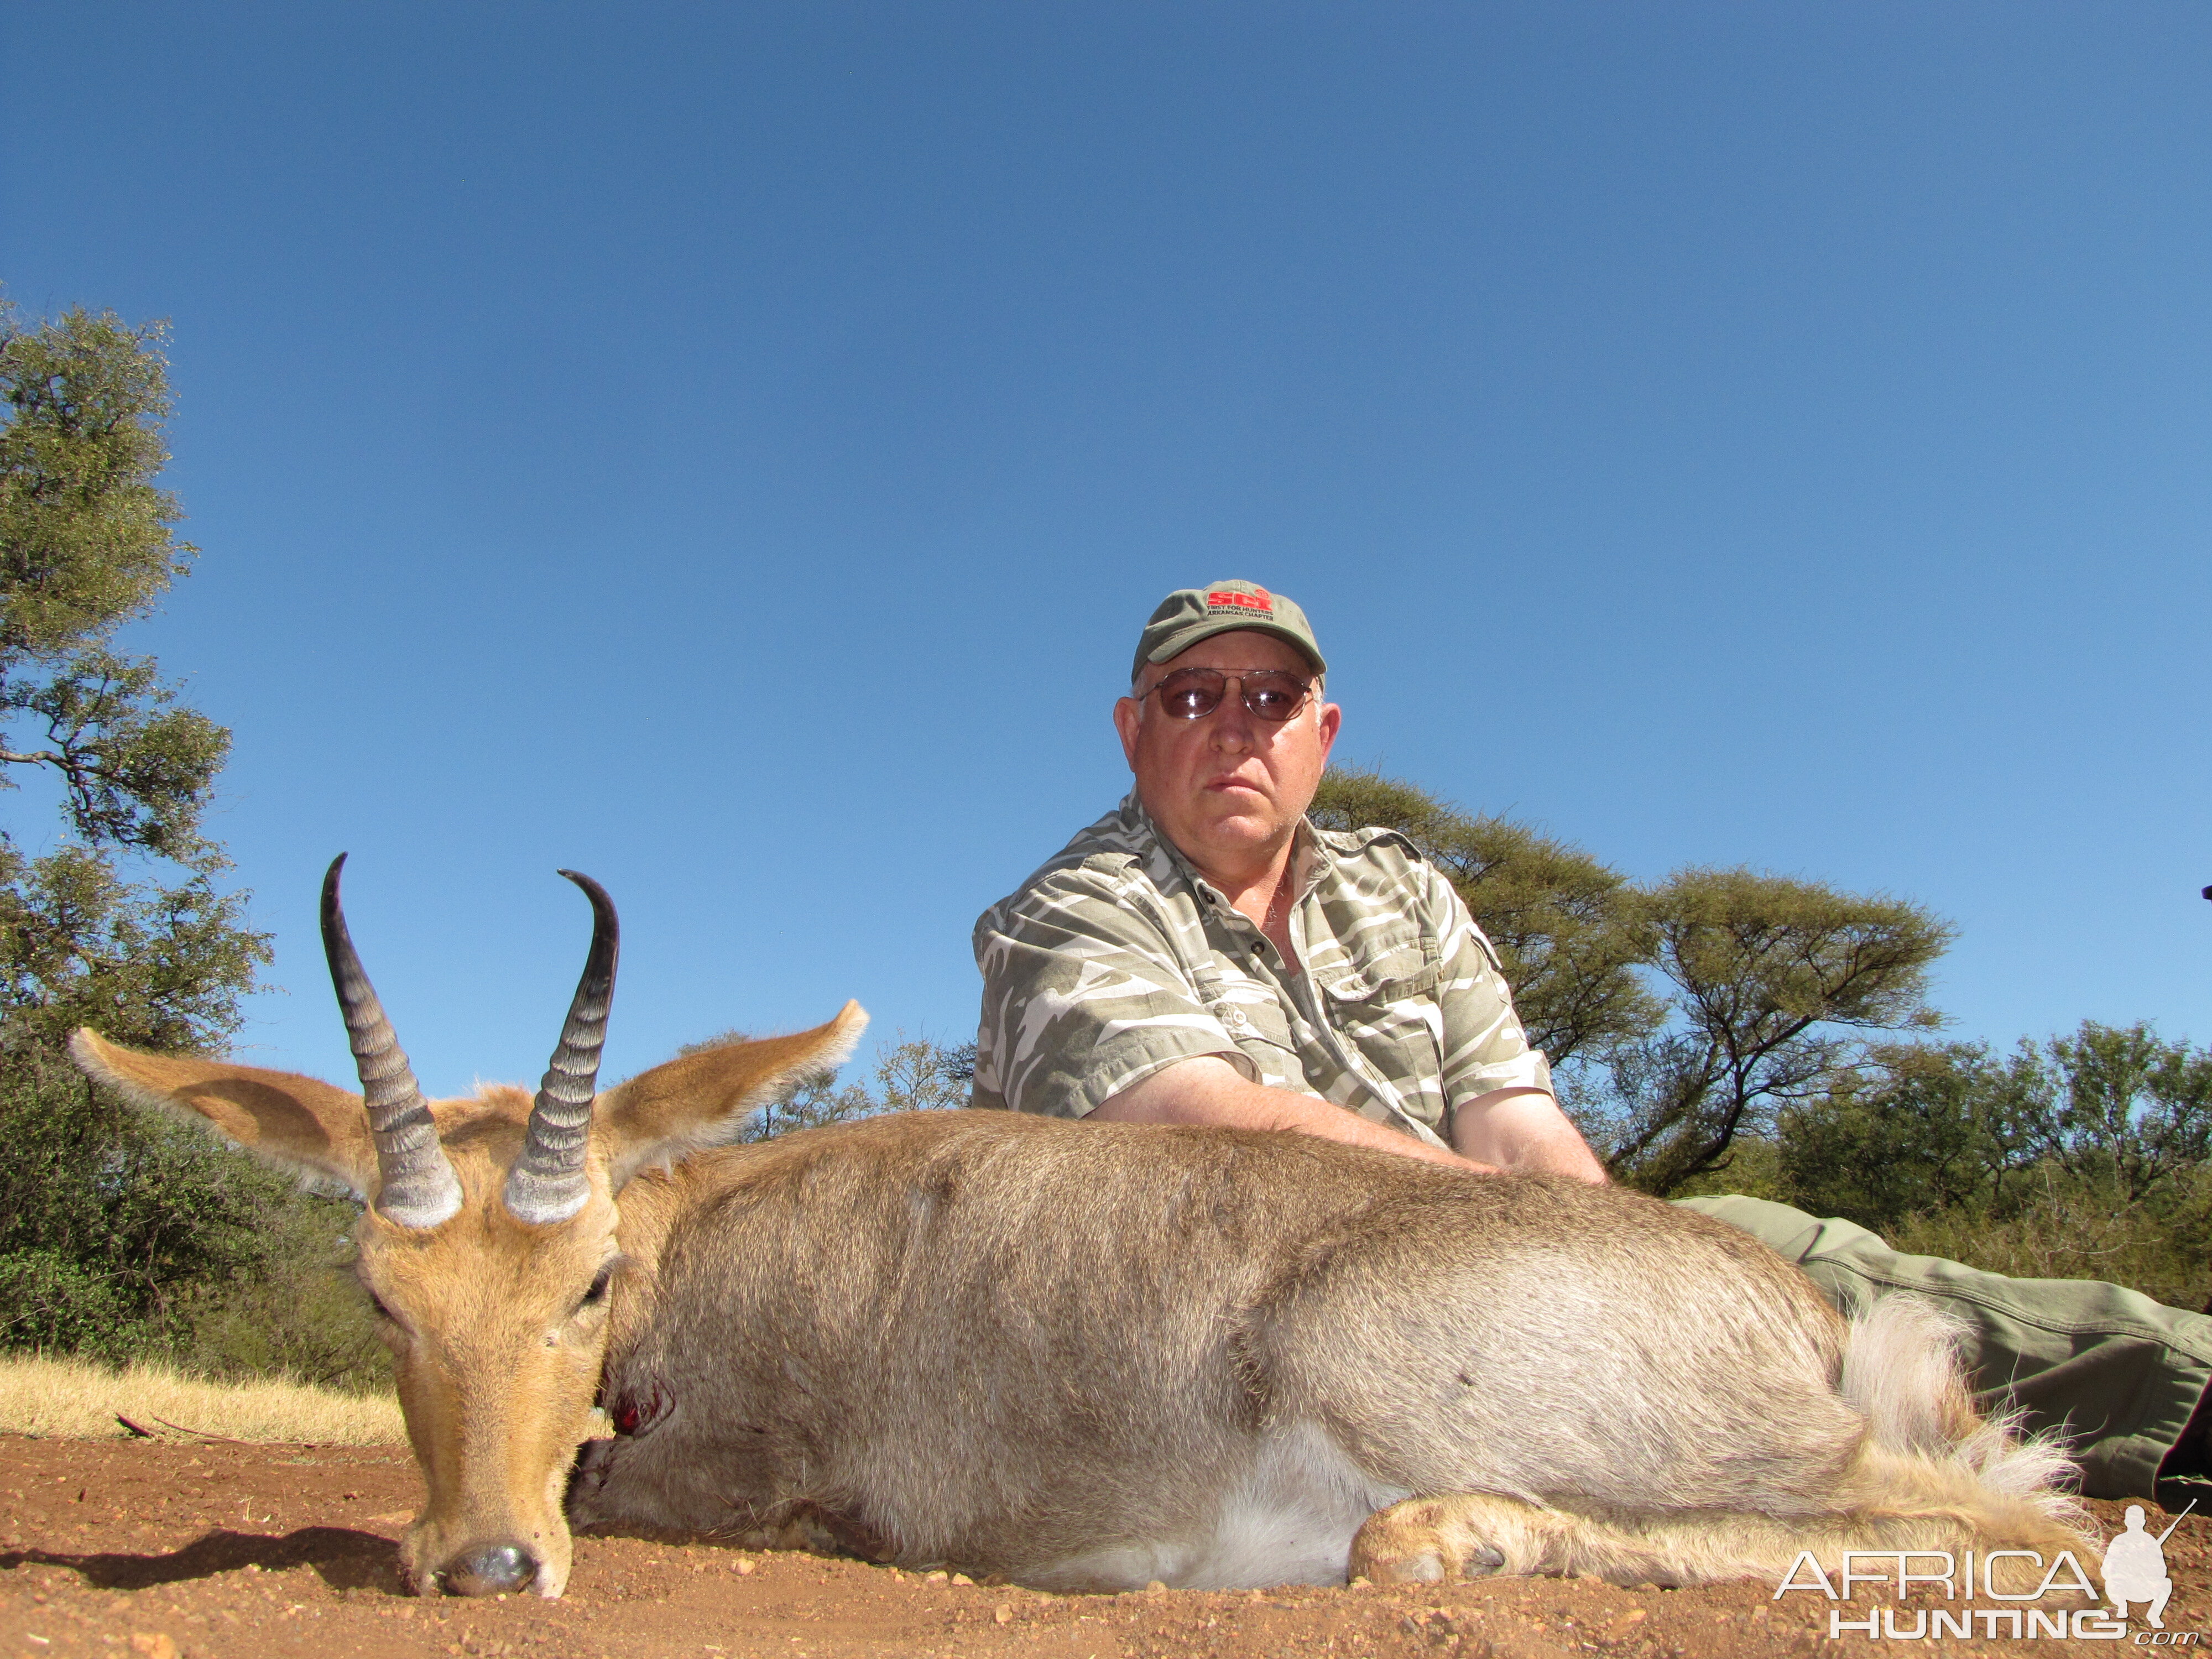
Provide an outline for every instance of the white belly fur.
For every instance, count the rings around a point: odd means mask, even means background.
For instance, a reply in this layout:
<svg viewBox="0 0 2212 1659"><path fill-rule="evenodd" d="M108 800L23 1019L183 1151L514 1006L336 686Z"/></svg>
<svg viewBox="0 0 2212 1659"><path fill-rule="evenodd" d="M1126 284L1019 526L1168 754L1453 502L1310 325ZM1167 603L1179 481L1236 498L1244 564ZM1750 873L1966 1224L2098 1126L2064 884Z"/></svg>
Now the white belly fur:
<svg viewBox="0 0 2212 1659"><path fill-rule="evenodd" d="M1172 1588L1224 1589L1263 1588L1286 1583L1341 1584L1346 1579L1352 1537L1370 1514L1410 1495L1406 1490L1378 1485L1356 1468L1319 1427L1305 1424L1285 1430L1264 1442L1243 1481L1223 1492L1213 1526L1202 1534L1088 1553L1024 1577L1045 1588L1138 1589L1157 1581Z"/></svg>

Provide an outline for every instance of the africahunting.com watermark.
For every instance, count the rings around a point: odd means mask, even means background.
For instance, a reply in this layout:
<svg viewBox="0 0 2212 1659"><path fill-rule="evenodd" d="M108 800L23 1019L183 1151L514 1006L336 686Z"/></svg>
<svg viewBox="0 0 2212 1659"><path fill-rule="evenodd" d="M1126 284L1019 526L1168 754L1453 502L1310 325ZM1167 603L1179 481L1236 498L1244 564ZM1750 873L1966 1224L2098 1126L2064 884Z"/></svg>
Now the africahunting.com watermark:
<svg viewBox="0 0 2212 1659"><path fill-rule="evenodd" d="M2072 1551L2063 1551L2047 1563L2039 1553L2025 1550L1975 1552L1848 1552L1832 1578L1811 1551L1801 1552L1773 1596L1810 1592L1831 1601L1828 1636L1890 1640L2033 1638L2123 1641L2151 1647L2212 1647L2204 1632L2166 1630L2163 1618L2172 1589L2161 1548L2179 1519L2158 1535L2148 1534L2140 1506L2128 1508L2125 1529L2110 1540L2100 1562L2102 1592ZM1880 1587L1905 1601L1918 1592L1924 1602L1940 1595L1946 1606L1850 1606L1861 1587ZM2089 1606L2044 1605L2047 1597L2087 1600ZM2131 1623L2130 1608L2139 1608L2144 1629Z"/></svg>

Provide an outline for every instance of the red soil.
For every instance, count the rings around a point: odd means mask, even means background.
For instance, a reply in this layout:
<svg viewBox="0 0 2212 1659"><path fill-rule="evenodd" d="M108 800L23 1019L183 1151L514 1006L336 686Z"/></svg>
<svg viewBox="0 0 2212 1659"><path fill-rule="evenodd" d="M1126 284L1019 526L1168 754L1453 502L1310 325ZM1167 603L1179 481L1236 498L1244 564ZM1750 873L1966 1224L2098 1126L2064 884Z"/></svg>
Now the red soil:
<svg viewBox="0 0 2212 1659"><path fill-rule="evenodd" d="M89 1442L0 1437L0 1656L100 1654L123 1659L497 1656L626 1659L678 1655L828 1659L861 1655L1036 1656L1037 1659L1275 1659L1275 1656L1459 1656L1462 1659L1544 1659L1589 1652L1643 1658L1869 1651L1864 1635L1829 1636L1829 1601L1746 1583L1675 1591L1622 1589L1586 1580L1492 1580L1444 1586L1062 1596L918 1577L854 1561L739 1551L711 1542L635 1537L579 1538L568 1596L421 1600L403 1592L392 1546L422 1494L415 1464L403 1449L255 1446L155 1441ZM2164 1620L2170 1633L2212 1631L2212 1522L2191 1516L2165 1547L2176 1592ZM1911 1643L1905 1651L2031 1655L2051 1643L1993 1639ZM2115 1654L2148 1645L2141 1607L2126 1638L2083 1650ZM2118 1530L2120 1505L2092 1505L2100 1532ZM1862 1620L1883 1603L1862 1589L1845 1616Z"/></svg>

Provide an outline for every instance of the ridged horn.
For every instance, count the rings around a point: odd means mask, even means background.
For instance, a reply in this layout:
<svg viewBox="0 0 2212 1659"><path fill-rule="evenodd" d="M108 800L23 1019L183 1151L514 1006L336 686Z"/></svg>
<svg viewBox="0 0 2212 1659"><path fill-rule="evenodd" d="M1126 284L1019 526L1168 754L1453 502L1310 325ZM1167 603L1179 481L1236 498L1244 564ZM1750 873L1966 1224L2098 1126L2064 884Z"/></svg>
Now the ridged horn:
<svg viewBox="0 0 2212 1659"><path fill-rule="evenodd" d="M461 1206L460 1188L421 1090L350 939L339 898L340 874L347 855L342 853L330 865L321 890L320 921L326 957L360 1079L379 1164L380 1186L374 1206L392 1222L412 1229L432 1228L450 1218Z"/></svg>
<svg viewBox="0 0 2212 1659"><path fill-rule="evenodd" d="M613 902L599 883L576 872L557 872L584 891L593 908L593 932L590 951L559 1041L534 1101L523 1147L504 1187L504 1204L518 1219L539 1224L562 1222L579 1212L590 1194L585 1160L599 1063L605 1040L618 957L619 924Z"/></svg>

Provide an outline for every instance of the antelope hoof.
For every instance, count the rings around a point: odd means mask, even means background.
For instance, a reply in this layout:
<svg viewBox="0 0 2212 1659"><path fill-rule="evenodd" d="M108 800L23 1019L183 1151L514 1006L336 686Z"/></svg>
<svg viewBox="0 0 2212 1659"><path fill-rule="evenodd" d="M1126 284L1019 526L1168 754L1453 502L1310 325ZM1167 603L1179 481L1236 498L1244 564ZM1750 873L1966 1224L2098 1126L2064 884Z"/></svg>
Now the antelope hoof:
<svg viewBox="0 0 2212 1659"><path fill-rule="evenodd" d="M1349 1572L1377 1583L1435 1583L1495 1575L1510 1570L1506 1552L1469 1524L1476 1518L1466 1511L1481 1499L1410 1499L1370 1516L1354 1538Z"/></svg>

